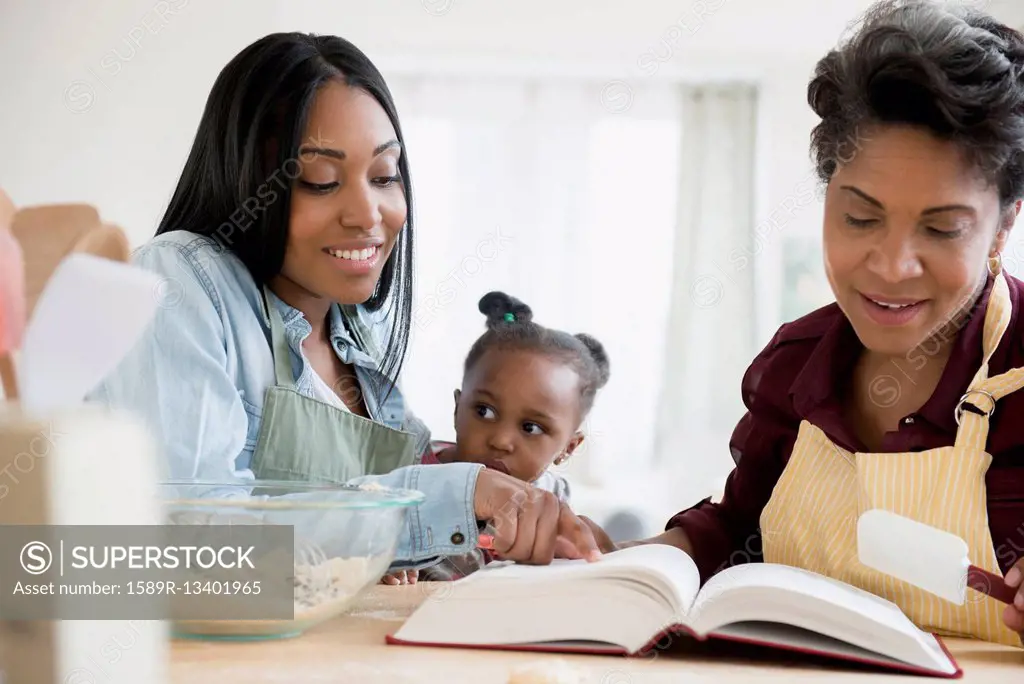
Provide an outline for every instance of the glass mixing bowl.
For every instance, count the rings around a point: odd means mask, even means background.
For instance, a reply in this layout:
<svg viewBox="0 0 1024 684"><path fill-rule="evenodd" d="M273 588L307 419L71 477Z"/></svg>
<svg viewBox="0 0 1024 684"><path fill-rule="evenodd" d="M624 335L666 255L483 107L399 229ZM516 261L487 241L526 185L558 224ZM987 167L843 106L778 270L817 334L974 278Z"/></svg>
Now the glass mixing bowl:
<svg viewBox="0 0 1024 684"><path fill-rule="evenodd" d="M186 638L241 640L292 637L346 612L364 590L378 583L393 562L399 538L410 510L424 501L425 495L419 491L390 489L369 485L355 486L267 480L220 482L181 480L161 483L160 490L166 525L291 525L294 535L294 574L288 581L294 583L294 617L290 619L172 619L174 636ZM240 595L237 600L255 599ZM169 597L173 614L174 597ZM214 596L211 601L226 600Z"/></svg>

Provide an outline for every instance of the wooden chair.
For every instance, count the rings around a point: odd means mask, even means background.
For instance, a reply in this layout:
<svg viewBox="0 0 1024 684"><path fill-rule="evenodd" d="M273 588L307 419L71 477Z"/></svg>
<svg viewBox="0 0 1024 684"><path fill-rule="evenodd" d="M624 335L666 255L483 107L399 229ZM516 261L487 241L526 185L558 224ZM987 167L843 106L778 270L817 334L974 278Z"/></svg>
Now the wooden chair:
<svg viewBox="0 0 1024 684"><path fill-rule="evenodd" d="M72 253L85 253L127 263L130 256L129 242L123 231L115 225L104 223L95 207L84 204L57 204L21 208L15 213L12 224L12 232L21 245L25 262L27 313L30 320L36 303L50 277L61 261Z"/></svg>
<svg viewBox="0 0 1024 684"><path fill-rule="evenodd" d="M11 231L21 250L20 258L23 263L23 292L15 295L25 301L17 303L20 311L0 311L0 321L5 314L23 316L26 321L30 321L37 302L47 283L59 264L72 253L85 253L126 263L130 257L130 247L127 237L119 227L102 221L99 213L94 207L84 204L64 204L42 205L18 208L0 187L0 231ZM10 353L0 354L0 374L5 398L16 399L18 394Z"/></svg>

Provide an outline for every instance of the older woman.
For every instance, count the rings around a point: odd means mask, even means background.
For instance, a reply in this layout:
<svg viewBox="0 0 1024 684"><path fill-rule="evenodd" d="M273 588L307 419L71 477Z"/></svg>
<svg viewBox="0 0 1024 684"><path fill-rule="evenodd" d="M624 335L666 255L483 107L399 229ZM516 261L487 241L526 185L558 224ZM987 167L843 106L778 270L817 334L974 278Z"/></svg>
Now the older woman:
<svg viewBox="0 0 1024 684"><path fill-rule="evenodd" d="M402 565L417 565L476 548L480 523L494 519L496 549L511 560L546 564L558 553L593 558L597 553L591 533L554 495L477 464L420 465L431 435L407 408L397 382L409 335L412 304L413 234L411 175L395 105L380 73L359 49L339 37L281 33L258 39L227 64L215 82L183 173L154 239L136 250L135 263L163 276L160 311L142 341L93 394L92 400L138 411L164 446L168 476L209 480L266 479L330 482L373 482L424 491L427 501L409 518L396 553Z"/></svg>
<svg viewBox="0 0 1024 684"><path fill-rule="evenodd" d="M982 13L947 10L928 2L876 5L853 37L820 61L808 91L810 105L822 119L811 137L820 177L826 184L823 230L825 268L836 302L782 327L747 370L741 387L747 412L734 431L730 446L736 463L720 502L703 501L671 518L663 535L639 543L668 543L691 553L705 579L730 564L758 560L794 565L848 582L896 602L922 629L1018 645L1024 625L1024 589L1010 607L977 593L960 608L884 577L857 562L856 519L864 509L881 507L957 534L969 544L971 561L1020 587L1024 531L1024 391L1024 287L1001 267L1001 255L1024 198L1024 37ZM606 550L614 545L598 534Z"/></svg>

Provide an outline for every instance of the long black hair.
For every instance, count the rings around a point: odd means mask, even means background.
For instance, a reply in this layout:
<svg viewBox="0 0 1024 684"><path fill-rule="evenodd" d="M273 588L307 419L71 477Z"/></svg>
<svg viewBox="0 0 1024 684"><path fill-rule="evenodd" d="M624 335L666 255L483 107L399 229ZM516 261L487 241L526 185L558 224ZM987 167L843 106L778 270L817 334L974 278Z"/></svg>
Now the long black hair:
<svg viewBox="0 0 1024 684"><path fill-rule="evenodd" d="M208 236L240 258L260 287L282 269L287 243L293 174L299 162L308 115L318 89L332 79L370 93L385 111L403 148L398 165L407 207L407 221L370 299L362 305L369 312L382 312L389 325L380 370L388 380L387 393L393 389L404 361L408 343L412 311L413 253L413 212L412 187L404 141L394 100L380 72L362 51L341 37L296 33L273 33L247 46L223 68L213 85L191 150L174 193L156 233L184 230Z"/></svg>

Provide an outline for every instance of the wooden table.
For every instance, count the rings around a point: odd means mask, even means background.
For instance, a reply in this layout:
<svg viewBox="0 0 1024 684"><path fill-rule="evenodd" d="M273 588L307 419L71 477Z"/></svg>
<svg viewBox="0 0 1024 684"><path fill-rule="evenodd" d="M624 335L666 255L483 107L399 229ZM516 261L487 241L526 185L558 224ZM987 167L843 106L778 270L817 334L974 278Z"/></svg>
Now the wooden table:
<svg viewBox="0 0 1024 684"><path fill-rule="evenodd" d="M813 663L779 654L748 657L715 658L707 652L674 650L644 659L630 659L614 656L565 656L458 649L389 646L383 642L386 634L397 629L416 606L436 591L444 591L443 584L425 583L402 587L377 586L366 594L348 615L321 626L295 639L242 643L175 641L172 650L171 681L175 684L294 683L369 684L506 684L513 668L550 658L559 658L585 672L587 684L612 684L794 681L821 682L823 677L877 683L944 680L890 674L877 671L855 671L843 665ZM965 682L1020 682L1024 676L1024 650L975 641L950 639L945 641L963 669Z"/></svg>

